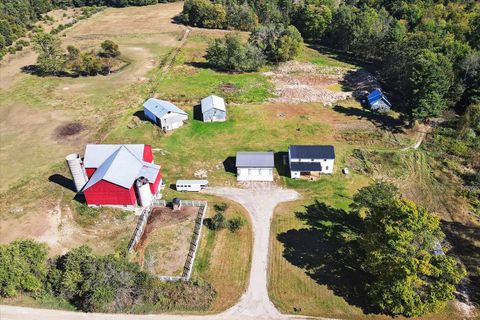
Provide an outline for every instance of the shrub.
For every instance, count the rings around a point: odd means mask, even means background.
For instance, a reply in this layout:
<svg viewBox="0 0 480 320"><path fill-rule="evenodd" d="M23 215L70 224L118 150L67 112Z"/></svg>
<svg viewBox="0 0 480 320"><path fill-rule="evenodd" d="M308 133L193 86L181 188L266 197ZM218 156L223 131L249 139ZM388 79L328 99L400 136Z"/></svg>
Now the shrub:
<svg viewBox="0 0 480 320"><path fill-rule="evenodd" d="M100 56L108 58L112 58L120 56L119 45L114 42L110 40L106 40L101 43L101 47L102 51L100 52Z"/></svg>
<svg viewBox="0 0 480 320"><path fill-rule="evenodd" d="M228 227L230 231L234 233L244 226L246 225L246 221L244 218L240 217L234 217L228 221Z"/></svg>
<svg viewBox="0 0 480 320"><path fill-rule="evenodd" d="M6 245L0 245L0 295L4 297L11 297L16 296L19 290L29 293L38 293L43 291L43 285L47 272L46 266L47 252L47 246L31 240L18 240Z"/></svg>
<svg viewBox="0 0 480 320"><path fill-rule="evenodd" d="M282 24L270 24L268 25L262 26L257 30L251 34L249 42L260 49L266 57L269 62L277 63L287 61L292 59L298 55L301 52L303 43L303 39L299 31L293 26L284 27Z"/></svg>
<svg viewBox="0 0 480 320"><path fill-rule="evenodd" d="M224 213L228 208L229 207L228 204L224 203L219 203L221 204L215 204L214 206L214 210L218 213Z"/></svg>
<svg viewBox="0 0 480 320"><path fill-rule="evenodd" d="M228 34L222 39L214 39L207 48L206 58L209 64L216 69L228 71L241 71L239 72L255 71L264 65L265 59L260 50L256 47L248 43L242 43L241 39L239 34L234 33L232 34Z"/></svg>
<svg viewBox="0 0 480 320"><path fill-rule="evenodd" d="M219 230L223 229L227 226L227 222L223 213L217 213L212 217L211 222L211 229L214 230Z"/></svg>

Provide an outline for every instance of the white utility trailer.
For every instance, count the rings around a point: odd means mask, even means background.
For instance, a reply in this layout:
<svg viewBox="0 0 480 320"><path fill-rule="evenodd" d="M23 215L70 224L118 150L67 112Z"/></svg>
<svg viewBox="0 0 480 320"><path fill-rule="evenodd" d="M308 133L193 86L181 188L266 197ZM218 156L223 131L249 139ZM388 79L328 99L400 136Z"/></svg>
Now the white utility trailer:
<svg viewBox="0 0 480 320"><path fill-rule="evenodd" d="M176 189L177 191L186 192L198 192L205 188L208 184L208 180L177 180L176 183Z"/></svg>

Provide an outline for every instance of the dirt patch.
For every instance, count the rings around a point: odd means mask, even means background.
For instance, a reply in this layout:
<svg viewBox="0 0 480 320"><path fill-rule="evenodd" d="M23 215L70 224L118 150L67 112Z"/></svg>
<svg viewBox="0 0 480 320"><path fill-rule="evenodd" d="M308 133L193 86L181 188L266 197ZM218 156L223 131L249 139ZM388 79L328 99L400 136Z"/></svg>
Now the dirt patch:
<svg viewBox="0 0 480 320"><path fill-rule="evenodd" d="M78 122L70 122L56 128L55 131L55 137L58 139L69 137L76 135L85 129L84 125Z"/></svg>
<svg viewBox="0 0 480 320"><path fill-rule="evenodd" d="M351 92L334 91L328 88L343 80L344 75L350 70L338 67L320 67L308 62L291 61L280 65L275 71L265 73L274 82L276 97L270 101L281 103L291 103L296 104L314 102L320 102L326 105L333 105L336 101L344 100L352 96Z"/></svg>
<svg viewBox="0 0 480 320"><path fill-rule="evenodd" d="M180 210L173 210L168 207L158 207L154 208L147 222L144 233L135 248L138 254L138 261L144 269L159 275L178 276L182 273L189 250L194 228L195 221L198 211L198 207L183 206Z"/></svg>
<svg viewBox="0 0 480 320"><path fill-rule="evenodd" d="M238 90L238 88L235 84L229 83L224 83L219 86L219 88L220 90L225 93L232 93Z"/></svg>

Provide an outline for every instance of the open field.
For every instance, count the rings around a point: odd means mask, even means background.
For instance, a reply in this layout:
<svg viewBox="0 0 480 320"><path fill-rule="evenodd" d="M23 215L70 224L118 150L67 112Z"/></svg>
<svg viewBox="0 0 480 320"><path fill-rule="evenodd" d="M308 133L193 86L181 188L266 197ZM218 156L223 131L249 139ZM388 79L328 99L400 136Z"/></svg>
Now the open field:
<svg viewBox="0 0 480 320"><path fill-rule="evenodd" d="M120 72L107 76L85 77L73 78L39 77L22 73L14 75L10 78L9 87L0 91L0 109L3 115L0 125L0 138L2 142L0 148L0 178L1 190L5 190L11 184L38 170L44 170L68 153L79 149L88 141L97 140L96 132L106 123L111 124L113 114L122 114L122 108L132 104L137 105L143 101L149 76L162 57L179 44L184 27L170 22L171 18L181 10L181 2L167 5L118 9L108 9L86 20L82 20L71 28L63 32L66 36L62 38L64 46L74 44L83 50L97 48L104 39L111 39L118 43L123 56L131 64ZM86 129L73 136L59 139L55 136L55 129L72 121L82 123ZM0 72L13 65L22 66L33 63L32 59L26 59L22 52L18 57L13 57L7 65L0 66ZM132 15L142 17L146 15L155 16L155 19L131 19ZM23 145L21 153L16 150L18 145ZM30 159L35 159L35 169L31 164Z"/></svg>

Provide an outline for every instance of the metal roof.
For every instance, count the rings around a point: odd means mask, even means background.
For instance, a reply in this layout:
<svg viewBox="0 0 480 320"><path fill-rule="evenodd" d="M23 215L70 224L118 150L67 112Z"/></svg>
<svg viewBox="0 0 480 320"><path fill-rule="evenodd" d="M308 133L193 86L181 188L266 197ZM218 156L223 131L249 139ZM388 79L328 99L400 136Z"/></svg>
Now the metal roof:
<svg viewBox="0 0 480 320"><path fill-rule="evenodd" d="M291 162L290 167L291 167L291 171L322 171L322 168L321 163L317 162Z"/></svg>
<svg viewBox="0 0 480 320"><path fill-rule="evenodd" d="M335 159L334 147L330 145L292 145L289 147L290 153L290 158L301 159Z"/></svg>
<svg viewBox="0 0 480 320"><path fill-rule="evenodd" d="M208 180L177 180L176 183L176 185L208 185Z"/></svg>
<svg viewBox="0 0 480 320"><path fill-rule="evenodd" d="M376 103L381 100L382 100L389 106L391 106L391 104L388 100L379 89L376 89L374 90L368 94L367 99L368 102L370 106Z"/></svg>
<svg viewBox="0 0 480 320"><path fill-rule="evenodd" d="M156 116L156 117L161 118L167 114L170 113L176 113L186 115L188 114L170 102L153 98L149 98L143 105L145 109L146 109Z"/></svg>
<svg viewBox="0 0 480 320"><path fill-rule="evenodd" d="M236 167L262 168L274 168L274 156L273 152L237 152L236 159Z"/></svg>
<svg viewBox="0 0 480 320"><path fill-rule="evenodd" d="M201 107L202 113L212 109L216 109L222 111L226 111L225 102L223 98L213 95L211 95L201 100Z"/></svg>
<svg viewBox="0 0 480 320"><path fill-rule="evenodd" d="M84 157L84 164L85 168L97 168L101 166L106 160L109 157L122 146L126 148L134 155L139 159L143 159L143 155L145 146L144 144L124 144L126 145L118 144L87 144Z"/></svg>
<svg viewBox="0 0 480 320"><path fill-rule="evenodd" d="M160 169L160 166L144 161L133 152L130 150L129 145L120 145L105 160L96 170L85 186L84 191L102 180L108 181L115 184L128 189L131 187L136 179L143 176L149 180L149 182L154 182ZM98 150L102 150L102 148L98 148Z"/></svg>

